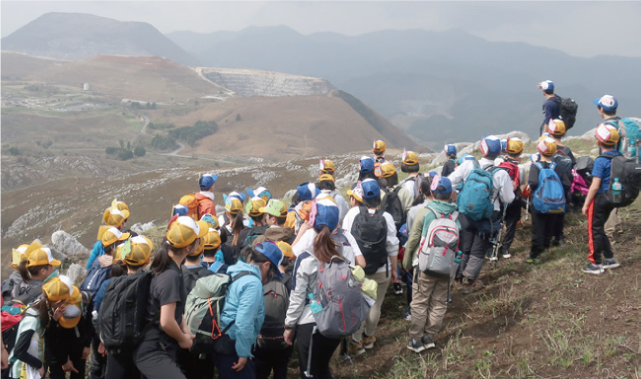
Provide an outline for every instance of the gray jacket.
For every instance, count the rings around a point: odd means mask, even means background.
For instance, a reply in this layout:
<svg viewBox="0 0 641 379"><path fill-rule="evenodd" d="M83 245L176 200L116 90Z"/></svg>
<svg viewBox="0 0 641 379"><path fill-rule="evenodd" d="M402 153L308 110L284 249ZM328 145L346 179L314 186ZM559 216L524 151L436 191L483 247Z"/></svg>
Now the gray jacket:
<svg viewBox="0 0 641 379"><path fill-rule="evenodd" d="M309 293L313 293L317 275L318 265L318 261L312 253L305 251L297 257L296 264L294 271L294 280L293 289L290 295L290 301L286 316L285 325L289 327L293 328L297 325L315 323L315 318L311 312L310 307L307 303L307 297Z"/></svg>

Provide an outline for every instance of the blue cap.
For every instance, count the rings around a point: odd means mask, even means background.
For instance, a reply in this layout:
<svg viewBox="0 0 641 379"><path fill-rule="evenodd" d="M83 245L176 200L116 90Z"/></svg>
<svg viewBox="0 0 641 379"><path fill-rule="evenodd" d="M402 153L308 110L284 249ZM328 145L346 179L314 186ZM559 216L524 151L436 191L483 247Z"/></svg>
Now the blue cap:
<svg viewBox="0 0 641 379"><path fill-rule="evenodd" d="M310 221L316 230L319 231L326 225L332 232L337 227L339 219L339 209L335 202L330 198L326 197L321 199L316 199L310 214Z"/></svg>
<svg viewBox="0 0 641 379"><path fill-rule="evenodd" d="M472 161L477 159L473 156L469 154L464 154L458 158L456 163L460 166L461 165L465 162L464 161L472 160Z"/></svg>
<svg viewBox="0 0 641 379"><path fill-rule="evenodd" d="M199 181L199 185L200 189L204 191L209 189L210 188L215 184L218 179L218 175L206 174L205 174L200 177Z"/></svg>
<svg viewBox="0 0 641 379"><path fill-rule="evenodd" d="M501 153L505 153L507 148L508 139L502 139L501 141L500 139Z"/></svg>
<svg viewBox="0 0 641 379"><path fill-rule="evenodd" d="M266 256L270 261L276 268L276 273L279 278L283 278L283 276L279 269L280 264L282 263L283 257L283 253L277 245L272 242L268 241L263 243L257 244L254 248L256 251Z"/></svg>
<svg viewBox="0 0 641 379"><path fill-rule="evenodd" d="M188 212L188 207L184 205L178 204L173 206L172 217L176 215L181 216L186 216Z"/></svg>
<svg viewBox="0 0 641 379"><path fill-rule="evenodd" d="M610 112L616 110L618 106L618 102L614 96L609 95L605 95L600 98L595 99L593 102L596 105L602 108L606 111Z"/></svg>
<svg viewBox="0 0 641 379"><path fill-rule="evenodd" d="M551 80L547 80L540 83L539 82L539 87L543 90L548 94L550 94L554 93L554 88L555 88L554 84Z"/></svg>
<svg viewBox="0 0 641 379"><path fill-rule="evenodd" d="M360 172L364 174L367 173L372 172L374 169L375 162L374 158L370 157L362 157L360 160Z"/></svg>
<svg viewBox="0 0 641 379"><path fill-rule="evenodd" d="M363 193L363 198L366 199L370 199L378 197L380 197L380 187L379 182L373 179L367 179L361 182L361 186Z"/></svg>
<svg viewBox="0 0 641 379"><path fill-rule="evenodd" d="M272 197L272 194L264 187L260 187L255 190L251 190L249 189L246 191L248 195L249 193L250 198L259 197L263 198L267 203Z"/></svg>
<svg viewBox="0 0 641 379"><path fill-rule="evenodd" d="M311 200L313 200L316 196L318 192L314 183L311 183L307 182L297 186L297 194L300 199L304 201Z"/></svg>
<svg viewBox="0 0 641 379"><path fill-rule="evenodd" d="M486 136L481 140L480 149L483 156L496 156L500 154L501 150L501 143L499 139L495 136L489 135L491 136Z"/></svg>
<svg viewBox="0 0 641 379"><path fill-rule="evenodd" d="M431 183L430 189L433 193L438 194L452 194L452 184L450 180L446 177L442 177L437 174L433 179ZM441 188L439 191L439 186Z"/></svg>
<svg viewBox="0 0 641 379"><path fill-rule="evenodd" d="M457 154L457 150L455 145L451 144L448 144L444 146L444 150L446 154L446 155L450 156L451 155L455 155Z"/></svg>

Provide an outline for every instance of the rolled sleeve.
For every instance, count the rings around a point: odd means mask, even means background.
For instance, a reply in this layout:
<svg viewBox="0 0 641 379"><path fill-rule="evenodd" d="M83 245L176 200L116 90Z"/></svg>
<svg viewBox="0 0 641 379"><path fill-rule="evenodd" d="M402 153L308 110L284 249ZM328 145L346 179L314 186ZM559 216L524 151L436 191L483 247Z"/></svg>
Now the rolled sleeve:
<svg viewBox="0 0 641 379"><path fill-rule="evenodd" d="M386 246L389 257L397 256L399 248L399 241L397 237L397 233L396 228L394 221L392 217L389 213L385 212L384 217L386 221L387 227L387 237Z"/></svg>

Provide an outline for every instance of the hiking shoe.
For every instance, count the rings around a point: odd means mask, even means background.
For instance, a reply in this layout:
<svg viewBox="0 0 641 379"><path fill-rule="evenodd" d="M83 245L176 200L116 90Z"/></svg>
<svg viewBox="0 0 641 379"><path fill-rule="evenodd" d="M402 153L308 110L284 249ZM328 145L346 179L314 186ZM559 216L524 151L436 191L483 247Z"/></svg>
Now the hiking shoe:
<svg viewBox="0 0 641 379"><path fill-rule="evenodd" d="M396 282L397 283L393 283L393 285L394 291L396 295L400 295L403 294L403 289L400 283Z"/></svg>
<svg viewBox="0 0 641 379"><path fill-rule="evenodd" d="M510 250L506 249L501 248L500 251L500 253L504 259L510 259L512 256L509 251Z"/></svg>
<svg viewBox="0 0 641 379"><path fill-rule="evenodd" d="M541 260L538 258L533 258L529 256L524 260L524 263L529 264L531 264L536 265L541 264Z"/></svg>
<svg viewBox="0 0 641 379"><path fill-rule="evenodd" d="M446 300L446 304L447 302L448 304L452 302L452 298L451 295L448 294L448 296Z"/></svg>
<svg viewBox="0 0 641 379"><path fill-rule="evenodd" d="M483 288L483 284L480 280L476 279L477 280L472 280L467 278L463 278L462 283L459 287L459 291L464 295L467 295L477 291Z"/></svg>
<svg viewBox="0 0 641 379"><path fill-rule="evenodd" d="M364 334L363 335L362 343L365 350L366 349L372 349L376 340L377 339L373 336L370 337Z"/></svg>
<svg viewBox="0 0 641 379"><path fill-rule="evenodd" d="M410 312L405 312L403 316L404 320L409 321L411 321L411 316Z"/></svg>
<svg viewBox="0 0 641 379"><path fill-rule="evenodd" d="M365 350L361 342L357 342L351 339L348 351L349 356L354 357L356 357L361 355L365 353Z"/></svg>
<svg viewBox="0 0 641 379"><path fill-rule="evenodd" d="M410 338L408 342L407 347L408 349L417 353L419 353L425 350L425 347L422 342L416 339L412 338Z"/></svg>
<svg viewBox="0 0 641 379"><path fill-rule="evenodd" d="M605 270L598 266L592 263L590 263L581 270L586 273L600 275L598 274L602 274L606 271Z"/></svg>
<svg viewBox="0 0 641 379"><path fill-rule="evenodd" d="M424 334L422 338L421 337L421 341L425 349L430 349L435 347L435 344L432 339L428 334Z"/></svg>
<svg viewBox="0 0 641 379"><path fill-rule="evenodd" d="M552 247L563 247L567 245L565 238L560 238L562 239L555 239L551 244Z"/></svg>
<svg viewBox="0 0 641 379"><path fill-rule="evenodd" d="M605 258L600 266L603 269L611 269L620 267L620 265L616 259L614 258L609 258L611 259Z"/></svg>

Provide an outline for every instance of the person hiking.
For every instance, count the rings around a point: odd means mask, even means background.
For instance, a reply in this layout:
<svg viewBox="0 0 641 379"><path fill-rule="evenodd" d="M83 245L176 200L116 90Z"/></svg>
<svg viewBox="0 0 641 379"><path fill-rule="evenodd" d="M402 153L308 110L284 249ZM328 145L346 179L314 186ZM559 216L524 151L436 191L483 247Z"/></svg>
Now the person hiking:
<svg viewBox="0 0 641 379"><path fill-rule="evenodd" d="M293 243L295 237L291 228L285 226L288 213L287 207L285 203L279 200L271 199L266 206L260 209L265 215L265 221L269 228L265 230L264 234L256 238L255 243L260 243L270 241L275 243L281 241L289 243Z"/></svg>
<svg viewBox="0 0 641 379"><path fill-rule="evenodd" d="M456 146L452 144L449 144L444 146L444 151L448 159L445 163L441 172L441 177L447 177L454 171L456 167L457 151Z"/></svg>
<svg viewBox="0 0 641 379"><path fill-rule="evenodd" d="M330 160L325 159L321 159L320 162L320 168L321 174L328 174L333 176L335 172L335 164Z"/></svg>
<svg viewBox="0 0 641 379"><path fill-rule="evenodd" d="M129 214L128 209L124 212L114 207L106 208L103 214L103 222L107 227L114 227L122 231L124 230ZM97 258L105 253L100 237L106 228L102 226L99 229L97 242L94 245L87 262L86 269L89 270Z"/></svg>
<svg viewBox="0 0 641 379"><path fill-rule="evenodd" d="M29 245L23 245L19 247L17 253L18 262L17 270L18 276L13 275L8 280L12 280L12 285L7 284L7 289L10 285L11 289L5 296L3 288L3 298L8 302L18 302L26 306L38 298L42 293L42 287L43 283L62 263L58 260L53 258L50 248L43 246L39 240L35 240Z"/></svg>
<svg viewBox="0 0 641 379"><path fill-rule="evenodd" d="M213 190L214 191L215 184L218 179L218 175L205 174L200 177L199 181L199 185L200 191L194 195L198 203L197 212L199 220L204 214L209 214L216 218L216 209L213 201L215 197Z"/></svg>
<svg viewBox="0 0 641 379"><path fill-rule="evenodd" d="M339 223L341 223L346 214L349 209L349 207L345 199L336 188L333 175L327 174L323 174L319 177L319 181L316 186L320 193L316 196L325 195L329 195L333 197L336 203L339 208L340 213L339 218Z"/></svg>
<svg viewBox="0 0 641 379"><path fill-rule="evenodd" d="M386 161L384 154L386 150L386 145L384 141L380 140L375 140L377 141L374 141L373 149L372 150L374 154L374 160L378 163L382 163Z"/></svg>
<svg viewBox="0 0 641 379"><path fill-rule="evenodd" d="M558 97L554 92L555 87L553 82L549 80L541 82L537 85L537 88L541 89L546 100L543 105L544 119L540 127L540 131L539 135L543 135L543 134L548 132L547 127L551 119L558 119L560 114L560 108L559 104Z"/></svg>
<svg viewBox="0 0 641 379"><path fill-rule="evenodd" d="M241 238L241 233L246 235L243 217L243 206L240 197L233 196L231 194L225 198L225 217L230 220L228 225L221 224L221 229L226 227L228 237L227 242L221 245L221 249L225 257L229 257L230 261L225 260L227 264L234 264L240 255L240 252L244 244L244 239Z"/></svg>
<svg viewBox="0 0 641 379"><path fill-rule="evenodd" d="M150 268L154 275L151 280L146 321L152 323L152 327L145 335L142 341L135 349L133 355L136 364L142 375L148 378L166 378L177 379L186 378L175 362L177 354L179 348L188 349L192 346L194 337L186 326L183 316L187 294L184 287L181 268L182 263L188 255L192 254L200 248L201 238L207 234L208 226L206 222L200 221L194 221L190 216L173 217L170 222L164 239L154 258Z"/></svg>
<svg viewBox="0 0 641 379"><path fill-rule="evenodd" d="M224 260L222 252L220 252L220 247L222 243L219 232L217 230L210 227L207 234L204 238L204 243L203 257L200 263L201 266L209 270L216 262L220 262L220 266L224 265ZM218 254L222 259L220 261L216 258ZM218 272L218 270L211 270L214 272ZM217 267L218 269L221 267Z"/></svg>
<svg viewBox="0 0 641 379"><path fill-rule="evenodd" d="M239 240L241 244L241 249L247 246L254 245L255 239L264 234L269 227L265 221L264 215L265 213L260 209L264 209L267 203L262 197L252 197L246 205L245 210L251 220L251 224L252 226L241 231L239 235Z"/></svg>
<svg viewBox="0 0 641 379"><path fill-rule="evenodd" d="M420 181L421 183L420 167L417 154L411 151L407 152L404 151L402 158L401 171L407 173L408 177L400 183L401 185L408 190L411 194L413 199L416 199L419 195Z"/></svg>
<svg viewBox="0 0 641 379"><path fill-rule="evenodd" d="M376 301L358 332L353 335L350 345L350 355L357 356L364 353L366 349L372 349L376 340L375 333L381 314L381 307L390 282L394 283L398 282L397 263L397 257L399 249L396 226L394 220L390 214L379 209L381 202L381 189L377 181L370 179L361 182L363 206L351 208L344 219L343 228L351 232L364 256L366 263L365 272L366 278L378 282L378 288Z"/></svg>
<svg viewBox="0 0 641 379"><path fill-rule="evenodd" d="M401 225L405 223L407 213L411 207L414 199L410 191L403 187L398 181L398 175L395 168L391 162L385 162L380 166L380 170L376 172L376 174L381 190L381 195L382 207L389 207L394 208L394 211L390 213L393 217L398 229L399 218L402 219ZM398 198L399 202L399 207L393 207L395 200L385 200L385 197L394 192L394 195L390 198Z"/></svg>
<svg viewBox="0 0 641 379"><path fill-rule="evenodd" d="M592 173L592 182L581 212L588 217L588 232L590 253L588 257L591 262L581 271L591 274L603 274L605 270L620 267L619 262L615 259L609 239L605 232L604 225L615 206L607 200L606 193L610 187L612 159L609 157L616 157L621 155L616 146L620 139L617 129L607 123L602 123L597 128L595 135L601 154L595 161Z"/></svg>
<svg viewBox="0 0 641 379"><path fill-rule="evenodd" d="M307 182L297 186L296 191L292 199L292 204L288 210L287 218L284 225L290 228L294 231L294 235L297 235L300 227L308 218L312 200L315 198L319 191L317 189L315 184Z"/></svg>
<svg viewBox="0 0 641 379"><path fill-rule="evenodd" d="M500 140L495 136L488 136L481 140L480 149L483 156L482 160L464 160L460 166L448 177L455 189L462 184L457 200L460 213L459 217L462 227L460 239L461 249L463 254L457 277L460 292L465 295L480 290L484 284L478 278L485 260L485 255L492 246L491 239L498 231L502 215L502 206L511 203L515 197L512 182L507 171L494 167L494 161L500 153ZM465 187L472 188L480 183L476 177L483 177L483 173L478 171L490 172L492 186L488 189L492 197L484 198L476 196L464 197ZM464 213L478 215L467 210L484 210L483 214L476 220ZM470 175L474 175L475 180L470 181Z"/></svg>
<svg viewBox="0 0 641 379"><path fill-rule="evenodd" d="M447 277L437 276L424 272L419 269L418 245L413 238L412 245L407 246L412 249L407 252L402 262L405 269L414 272L413 293L411 304L411 324L409 332L410 337L407 346L409 350L419 353L424 350L435 347L433 340L440 329L447 310L447 301L450 281L449 272ZM453 213L458 214L456 204L449 202L452 192L452 185L449 179L436 175L432 181L430 189L433 199L423 213L419 212L417 220L413 226L413 230L420 229L421 236L427 236L433 221L442 218L452 218ZM460 231L460 222L456 219L457 232Z"/></svg>
<svg viewBox="0 0 641 379"><path fill-rule="evenodd" d="M366 179L375 179L377 178L374 172L376 163L375 159L371 157L363 156L359 162L359 172L358 181L362 181Z"/></svg>
<svg viewBox="0 0 641 379"><path fill-rule="evenodd" d="M552 161L561 167L570 182L573 181L572 169L576 166L576 159L573 154L571 148L563 144L562 139L565 135L566 129L565 124L562 120L557 119L550 121L548 128L550 135L554 140L557 147L557 151L552 157ZM564 224L565 226L565 213L559 215L559 225L554 231L552 245L553 246L565 245ZM571 185L565 195L567 203L570 204L571 199Z"/></svg>
<svg viewBox="0 0 641 379"><path fill-rule="evenodd" d="M7 279L2 282L2 294L3 302L10 302L14 296L12 292L19 289L21 284L24 283L24 279L19 270L20 263L28 261L28 257L25 253L29 245L27 244L23 244L16 248L12 248L12 261L11 266L13 270Z"/></svg>
<svg viewBox="0 0 641 379"><path fill-rule="evenodd" d="M235 199L240 203L240 209L243 210L243 204L247 196L245 193L241 193L234 191L227 195L223 194L224 201L226 209L228 203ZM219 225L221 230L225 230L229 236L232 234L232 229L230 225L232 217L228 214L227 209L222 215L218 216Z"/></svg>
<svg viewBox="0 0 641 379"><path fill-rule="evenodd" d="M521 215L523 206L521 198L522 194L520 181L520 170L518 165L521 163L522 159L521 155L524 148L523 142L518 138L510 138L507 142L505 153L500 159L501 161L497 167L506 168L509 175L512 180L514 190L515 198L507 207L505 214L505 224L506 230L504 238L500 248L499 254L505 259L510 259L512 256L510 249L515 236L518 223L521 219Z"/></svg>

